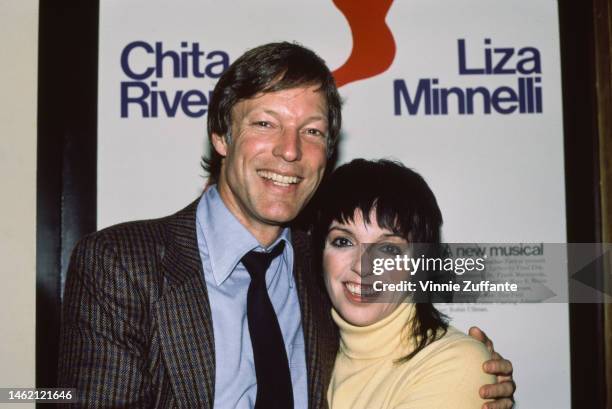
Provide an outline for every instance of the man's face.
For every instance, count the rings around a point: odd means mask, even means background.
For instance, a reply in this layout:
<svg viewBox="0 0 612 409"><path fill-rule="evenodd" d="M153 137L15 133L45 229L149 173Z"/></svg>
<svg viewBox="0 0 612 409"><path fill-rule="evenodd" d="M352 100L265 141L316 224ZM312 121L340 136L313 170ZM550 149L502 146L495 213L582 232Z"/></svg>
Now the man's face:
<svg viewBox="0 0 612 409"><path fill-rule="evenodd" d="M232 213L259 239L258 231L277 230L278 226L294 219L314 193L322 178L326 163L327 136L328 128L326 99L314 85L260 94L253 98L239 102L232 109L231 137L229 142L221 135L213 135L213 146L223 158L218 186L221 197Z"/></svg>

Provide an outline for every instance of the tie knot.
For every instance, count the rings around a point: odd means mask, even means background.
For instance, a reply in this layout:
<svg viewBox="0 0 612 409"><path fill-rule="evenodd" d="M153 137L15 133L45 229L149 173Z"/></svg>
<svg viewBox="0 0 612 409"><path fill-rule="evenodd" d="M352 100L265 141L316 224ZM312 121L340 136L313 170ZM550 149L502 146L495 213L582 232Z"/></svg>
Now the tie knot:
<svg viewBox="0 0 612 409"><path fill-rule="evenodd" d="M250 275L252 280L265 277L265 274L272 261L282 253L285 243L284 241L280 241L270 252L261 252L251 251L244 255L241 260Z"/></svg>

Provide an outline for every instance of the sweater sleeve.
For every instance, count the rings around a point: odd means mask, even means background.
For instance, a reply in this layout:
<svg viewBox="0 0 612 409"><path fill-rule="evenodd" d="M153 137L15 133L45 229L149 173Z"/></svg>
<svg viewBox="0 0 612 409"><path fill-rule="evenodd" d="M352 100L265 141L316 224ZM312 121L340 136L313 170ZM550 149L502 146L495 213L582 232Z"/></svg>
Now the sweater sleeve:
<svg viewBox="0 0 612 409"><path fill-rule="evenodd" d="M483 344L465 335L460 335L451 341L443 342L444 346L424 350L412 359L420 359L412 379L405 379L399 384L394 397L397 404L392 406L395 409L480 409L486 401L480 398L479 389L482 385L495 383L495 377L484 372L482 368L483 363L490 358L490 354ZM419 357L421 353L425 354Z"/></svg>

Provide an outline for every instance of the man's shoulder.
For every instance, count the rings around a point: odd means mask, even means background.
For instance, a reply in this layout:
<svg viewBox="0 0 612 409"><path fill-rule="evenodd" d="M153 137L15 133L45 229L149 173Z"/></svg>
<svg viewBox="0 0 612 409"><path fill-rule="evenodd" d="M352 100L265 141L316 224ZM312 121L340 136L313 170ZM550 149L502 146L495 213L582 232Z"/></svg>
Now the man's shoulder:
<svg viewBox="0 0 612 409"><path fill-rule="evenodd" d="M140 220L125 222L107 227L98 231L89 234L80 239L77 243L74 250L75 254L86 252L91 254L112 253L118 255L122 258L130 259L137 261L148 254L163 254L163 249L170 243L176 240L176 236L193 234L195 238L195 202L185 208L171 215L155 219Z"/></svg>
<svg viewBox="0 0 612 409"><path fill-rule="evenodd" d="M164 242L167 221L168 217L163 218L131 221L117 224L110 226L89 234L81 238L77 244L77 248L82 247L105 247L122 248L137 245L144 245L148 243L152 244Z"/></svg>

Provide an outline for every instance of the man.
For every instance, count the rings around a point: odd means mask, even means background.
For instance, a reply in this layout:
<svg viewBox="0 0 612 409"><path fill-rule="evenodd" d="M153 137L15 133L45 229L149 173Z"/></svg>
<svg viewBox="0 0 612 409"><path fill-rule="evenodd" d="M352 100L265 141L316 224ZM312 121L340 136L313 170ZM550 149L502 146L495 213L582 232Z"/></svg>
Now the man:
<svg viewBox="0 0 612 409"><path fill-rule="evenodd" d="M74 250L66 285L60 346L60 386L75 387L83 406L98 407L307 408L326 408L326 393L338 345L337 333L330 318L330 304L316 278L319 266L313 265L308 233L287 227L309 201L323 177L327 162L335 147L341 125L340 100L330 72L321 59L303 47L287 43L272 43L250 50L233 63L216 84L209 108L208 127L212 155L205 160L211 184L201 198L174 215L162 219L121 224L83 238ZM493 402L491 408L509 408L514 387L511 378L511 364L497 356L490 371L508 382L487 386L489 396L506 398Z"/></svg>

